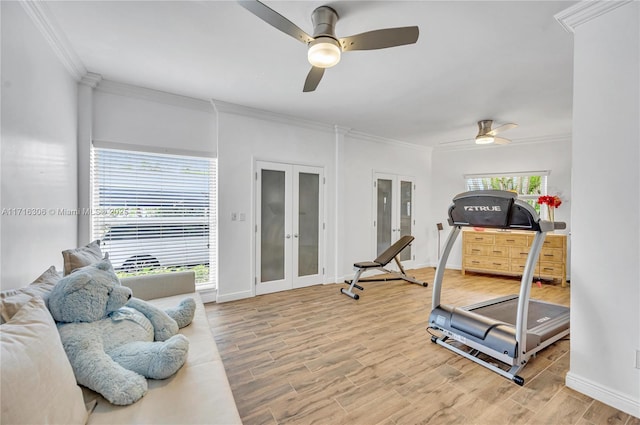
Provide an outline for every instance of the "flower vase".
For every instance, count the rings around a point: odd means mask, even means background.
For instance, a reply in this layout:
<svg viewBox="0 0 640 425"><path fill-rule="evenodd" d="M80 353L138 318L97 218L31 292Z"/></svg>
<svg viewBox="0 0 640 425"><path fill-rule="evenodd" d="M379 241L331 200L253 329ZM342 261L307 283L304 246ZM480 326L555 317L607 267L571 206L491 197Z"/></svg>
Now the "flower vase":
<svg viewBox="0 0 640 425"><path fill-rule="evenodd" d="M549 205L547 206L548 212L548 217L549 221L554 222L554 212L555 208Z"/></svg>

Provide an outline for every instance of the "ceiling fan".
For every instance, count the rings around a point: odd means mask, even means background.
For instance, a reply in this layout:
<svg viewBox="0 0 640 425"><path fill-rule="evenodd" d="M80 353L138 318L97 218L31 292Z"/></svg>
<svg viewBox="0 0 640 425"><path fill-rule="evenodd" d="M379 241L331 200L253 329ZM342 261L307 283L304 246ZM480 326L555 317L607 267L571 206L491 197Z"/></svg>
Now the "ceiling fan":
<svg viewBox="0 0 640 425"><path fill-rule="evenodd" d="M329 6L320 6L313 11L311 16L314 27L313 37L308 34L286 18L264 4L257 0L239 0L240 5L264 21L308 46L308 59L312 66L304 83L303 92L315 91L326 69L336 65L339 61L342 52L354 50L369 50L380 49L416 43L419 35L419 30L417 26L403 27L374 30L343 38L338 38L335 34L335 26L338 20L338 13Z"/></svg>
<svg viewBox="0 0 640 425"><path fill-rule="evenodd" d="M495 137L498 133L517 127L517 124L511 123L507 123L492 129L493 120L479 120L478 123L479 130L477 135L475 138L475 143L478 144L507 144L511 142L511 140L499 137Z"/></svg>

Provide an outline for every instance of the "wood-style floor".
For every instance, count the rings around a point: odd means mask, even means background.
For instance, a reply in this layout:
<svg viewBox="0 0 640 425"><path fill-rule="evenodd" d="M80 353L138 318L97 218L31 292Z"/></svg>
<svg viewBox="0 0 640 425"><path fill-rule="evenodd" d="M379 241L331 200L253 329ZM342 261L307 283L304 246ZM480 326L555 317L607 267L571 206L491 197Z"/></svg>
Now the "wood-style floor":
<svg viewBox="0 0 640 425"><path fill-rule="evenodd" d="M559 341L538 354L520 374L526 381L522 387L431 342L426 329L431 305L433 268L409 271L413 275L430 283L427 288L401 281L366 283L358 302L338 292L341 285L316 286L220 304L206 304L206 311L244 424L415 424L617 424L640 425L640 420L565 387L564 378L569 366L569 340ZM442 296L443 304L466 305L499 296L518 293L520 280L473 275L462 276L459 271L449 270L445 274ZM570 288L562 288L558 285L533 285L531 297L569 306Z"/></svg>

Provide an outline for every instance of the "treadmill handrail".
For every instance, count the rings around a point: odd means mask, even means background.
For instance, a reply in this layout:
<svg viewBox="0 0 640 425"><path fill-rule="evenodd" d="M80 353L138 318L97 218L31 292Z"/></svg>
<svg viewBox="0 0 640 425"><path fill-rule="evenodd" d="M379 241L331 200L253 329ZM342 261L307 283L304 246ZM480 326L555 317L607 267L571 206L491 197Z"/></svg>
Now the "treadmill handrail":
<svg viewBox="0 0 640 425"><path fill-rule="evenodd" d="M461 226L453 226L448 236L436 270L433 284L432 305L432 310L434 310L440 306L441 292L441 288L446 264L452 248L461 230Z"/></svg>
<svg viewBox="0 0 640 425"><path fill-rule="evenodd" d="M531 285L537 261L546 236L546 232L536 232L525 263L525 268L522 277L518 305L516 321L516 340L518 344L518 358L525 354L527 345L526 342L527 335L528 313Z"/></svg>

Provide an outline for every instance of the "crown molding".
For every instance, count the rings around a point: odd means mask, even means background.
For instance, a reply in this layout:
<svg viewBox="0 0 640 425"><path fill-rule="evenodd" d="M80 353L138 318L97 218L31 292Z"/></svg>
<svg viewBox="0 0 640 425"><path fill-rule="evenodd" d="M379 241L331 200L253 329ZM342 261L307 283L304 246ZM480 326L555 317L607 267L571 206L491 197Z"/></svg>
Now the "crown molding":
<svg viewBox="0 0 640 425"><path fill-rule="evenodd" d="M63 32L56 22L45 1L25 0L20 0L20 4L43 35L61 62L75 80L79 82L88 71L73 48Z"/></svg>
<svg viewBox="0 0 640 425"><path fill-rule="evenodd" d="M78 83L82 84L91 88L96 88L98 84L102 81L102 76L99 74L89 72L83 76Z"/></svg>
<svg viewBox="0 0 640 425"><path fill-rule="evenodd" d="M110 80L106 80L100 79L94 88L100 92L128 97L186 108L204 112L213 113L212 105L206 100L189 97L156 90Z"/></svg>
<svg viewBox="0 0 640 425"><path fill-rule="evenodd" d="M339 136L344 136L349 133L350 130L351 132L351 128L342 126L336 124L334 127L335 134Z"/></svg>
<svg viewBox="0 0 640 425"><path fill-rule="evenodd" d="M373 142L379 143L390 144L398 147L409 148L422 151L426 151L431 149L423 146L400 141L372 135L335 124L328 124L305 119L297 117L249 107L245 106L212 99L211 101L217 112L239 115L274 122L333 133L338 135L347 136Z"/></svg>
<svg viewBox="0 0 640 425"><path fill-rule="evenodd" d="M633 1L634 0L589 0L587 1L582 1L554 15L554 17L567 32L571 33L575 33L575 29L579 26L611 11L617 8Z"/></svg>
<svg viewBox="0 0 640 425"><path fill-rule="evenodd" d="M216 112L237 115L290 125L321 131L335 133L334 125L315 121L293 116L250 107L217 100L212 98L210 103L215 107Z"/></svg>
<svg viewBox="0 0 640 425"><path fill-rule="evenodd" d="M421 145L388 138L373 135L356 130L348 130L346 135L357 139L394 146L402 148L418 150L419 151L429 151L433 148Z"/></svg>
<svg viewBox="0 0 640 425"><path fill-rule="evenodd" d="M486 145L480 145L473 143L473 139L458 141L455 143L451 143L440 145L434 147L434 151L461 151L486 149L509 148L518 147L528 145L533 145L551 143L570 143L572 139L572 133L563 133L565 134L560 134L514 139L512 139L512 143L505 145L492 144Z"/></svg>

